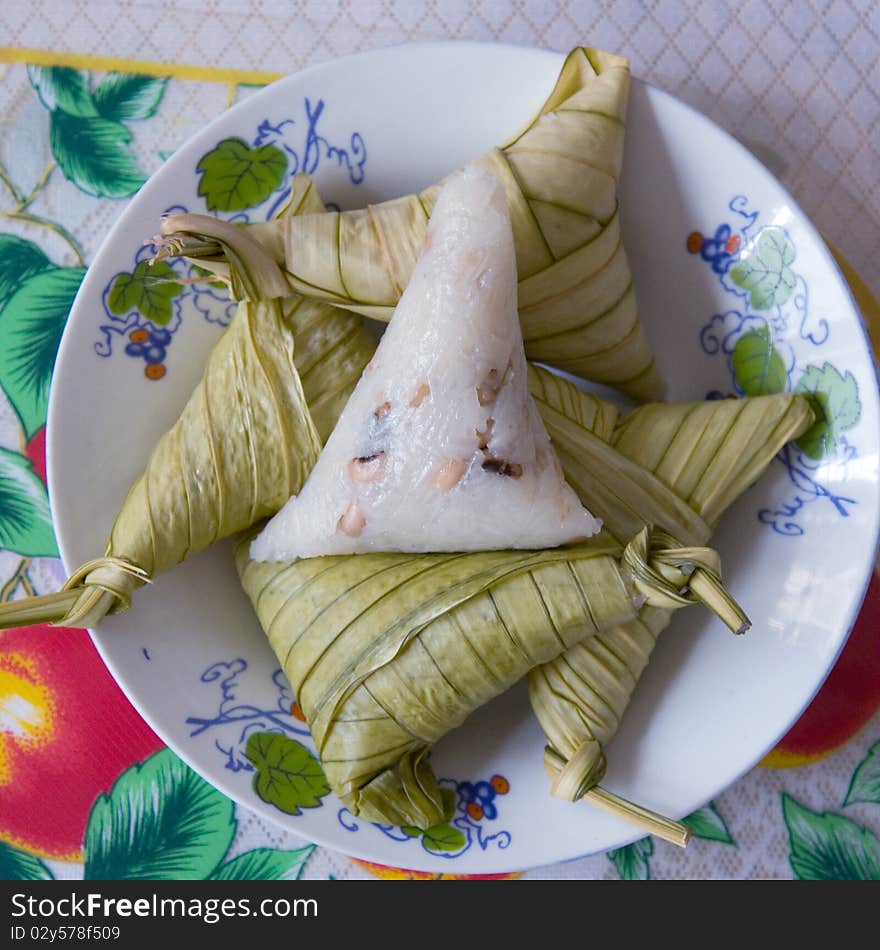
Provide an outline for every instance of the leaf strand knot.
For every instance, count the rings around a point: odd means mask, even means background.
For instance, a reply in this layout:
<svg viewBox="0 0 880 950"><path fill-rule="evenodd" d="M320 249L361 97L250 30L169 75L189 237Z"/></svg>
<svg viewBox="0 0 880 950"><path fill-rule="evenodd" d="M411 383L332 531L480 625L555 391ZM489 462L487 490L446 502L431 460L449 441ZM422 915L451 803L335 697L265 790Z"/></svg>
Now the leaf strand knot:
<svg viewBox="0 0 880 950"><path fill-rule="evenodd" d="M661 608L674 609L694 603L702 603L717 615L737 634L744 633L751 625L746 614L724 587L721 576L720 556L714 549L707 547L682 547L676 539L661 529L646 526L627 544L622 556L622 563L629 570L633 587L648 605Z"/></svg>

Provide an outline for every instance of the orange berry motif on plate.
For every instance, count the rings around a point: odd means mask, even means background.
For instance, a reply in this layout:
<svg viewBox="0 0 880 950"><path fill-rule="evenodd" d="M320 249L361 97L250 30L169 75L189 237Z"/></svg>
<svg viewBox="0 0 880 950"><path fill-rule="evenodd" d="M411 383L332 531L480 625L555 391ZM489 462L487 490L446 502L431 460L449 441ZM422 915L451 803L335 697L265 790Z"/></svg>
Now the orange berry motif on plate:
<svg viewBox="0 0 880 950"><path fill-rule="evenodd" d="M695 254L700 252L703 242L703 235L698 231L694 231L688 235L686 243L687 248L690 253Z"/></svg>
<svg viewBox="0 0 880 950"><path fill-rule="evenodd" d="M497 794L504 795L508 793L510 787L509 782L504 776L496 774L490 779L490 783Z"/></svg>

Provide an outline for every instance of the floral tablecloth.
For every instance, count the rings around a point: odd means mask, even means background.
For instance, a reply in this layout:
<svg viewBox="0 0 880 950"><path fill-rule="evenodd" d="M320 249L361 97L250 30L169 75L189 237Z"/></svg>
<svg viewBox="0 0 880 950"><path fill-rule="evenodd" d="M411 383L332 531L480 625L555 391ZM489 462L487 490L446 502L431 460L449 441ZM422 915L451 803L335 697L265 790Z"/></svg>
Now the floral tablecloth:
<svg viewBox="0 0 880 950"><path fill-rule="evenodd" d="M783 178L833 244L877 344L880 310L868 286L880 284L880 138L880 23L872 3L842 2L826 14L808 4L747 4L735 12L684 4L508 2L326 3L203 3L142 5L45 1L0 8L0 601L55 589L62 580L45 486L45 416L55 352L76 290L104 235L137 188L193 131L276 75L344 52L412 39L498 39L565 49L585 41L629 54L635 71L691 101L742 137ZM356 863L281 830L232 803L184 766L141 721L102 665L86 633L48 628L0 633L0 877L355 877L408 875ZM696 837L686 852L646 838L624 849L525 873L534 878L880 878L880 580L875 574L851 639L824 688L795 727L763 764L689 820Z"/></svg>

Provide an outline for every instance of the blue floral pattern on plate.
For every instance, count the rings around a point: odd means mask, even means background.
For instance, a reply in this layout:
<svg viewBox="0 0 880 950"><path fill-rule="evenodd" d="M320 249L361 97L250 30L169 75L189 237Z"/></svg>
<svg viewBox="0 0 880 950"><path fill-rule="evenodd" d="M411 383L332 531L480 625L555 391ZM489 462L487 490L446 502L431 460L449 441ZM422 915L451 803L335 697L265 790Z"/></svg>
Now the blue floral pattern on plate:
<svg viewBox="0 0 880 950"><path fill-rule="evenodd" d="M799 519L805 507L816 502L830 504L841 517L848 517L856 499L833 493L821 481L828 460L845 470L858 456L857 448L845 433L855 427L862 413L858 387L852 372L841 372L828 361L821 361L821 350L831 335L829 321L811 311L808 284L797 268L797 249L788 231L776 223L759 226L760 212L750 208L747 196L737 195L728 204L733 223L723 222L708 237L695 230L687 237L686 250L708 264L724 290L737 300L731 309L713 315L700 329L699 344L708 357L725 357L735 395L756 397L789 390L808 396L818 417L815 426L795 443L786 446L776 458L785 470L792 487L784 501L772 508L761 508L757 513L758 521L783 536L802 536L806 529ZM726 394L716 390L707 394L709 398L722 398Z"/></svg>
<svg viewBox="0 0 880 950"><path fill-rule="evenodd" d="M265 683L247 675L249 668L248 662L241 657L228 661L217 661L206 668L200 677L200 683L216 685L216 709L206 715L193 715L186 718L190 737L195 737L209 731L215 732L215 746L225 759L225 767L235 772L255 770L246 755L247 740L252 734L260 732L275 732L292 737L310 737L309 729L303 722L287 679L279 667L271 676L274 705L245 698L249 696L260 697L265 695Z"/></svg>
<svg viewBox="0 0 880 950"><path fill-rule="evenodd" d="M423 850L433 855L447 859L459 858L475 845L484 852L492 846L502 850L510 846L512 839L511 833L505 829L496 830L489 824L498 818L498 797L508 794L511 785L504 776L497 774L488 779L474 782L443 778L438 780L448 808L449 817L445 822L423 831L416 828L403 828L375 823L369 823L389 839L401 843L418 840ZM337 816L340 825L349 832L361 831L361 823L346 807L339 809Z"/></svg>
<svg viewBox="0 0 880 950"><path fill-rule="evenodd" d="M211 280L205 271L177 257L147 269L157 247L145 244L136 251L131 272L118 272L103 289L102 300L105 319L99 326L100 338L93 344L96 355L108 359L120 346L124 355L143 363L146 378L155 382L166 376L168 352L187 314L196 313L208 322L227 327L237 305L231 300L222 281ZM304 98L300 115L276 119L268 117L259 122L250 142L226 139L198 162L194 173L203 175L199 193L210 201L211 189L203 187L212 169L205 170L205 158L218 152L226 142L238 143L238 151L226 160L241 159L242 151L256 163L267 157L285 170L276 188L270 172L255 189L236 197L235 211L210 210L229 221L242 224L272 218L290 194L289 179L299 172L314 174L325 163L342 169L351 185L362 185L366 175L367 147L360 132L352 130L345 145L334 144L318 127L327 107L323 99ZM179 204L166 208L165 213L186 213L189 208Z"/></svg>

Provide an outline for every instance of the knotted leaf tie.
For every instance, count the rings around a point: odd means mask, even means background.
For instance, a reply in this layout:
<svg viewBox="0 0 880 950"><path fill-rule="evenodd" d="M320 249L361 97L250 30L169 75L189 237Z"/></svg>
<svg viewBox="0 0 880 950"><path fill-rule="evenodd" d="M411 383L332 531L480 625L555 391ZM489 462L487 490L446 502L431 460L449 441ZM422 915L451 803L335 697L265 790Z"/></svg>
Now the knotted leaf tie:
<svg viewBox="0 0 880 950"><path fill-rule="evenodd" d="M93 627L106 615L129 609L133 590L152 582L149 572L123 557L105 556L85 563L72 574L58 592L24 599L0 605L0 629L44 623L60 626Z"/></svg>
<svg viewBox="0 0 880 950"><path fill-rule="evenodd" d="M674 609L689 604L701 603L717 615L737 636L744 633L752 626L749 618L723 586L720 570L720 557L714 549L707 547L681 547L673 536L662 530L646 526L626 545L621 560L630 573L633 587L649 606Z"/></svg>
<svg viewBox="0 0 880 950"><path fill-rule="evenodd" d="M691 836L691 831L687 826L621 797L599 785L606 772L606 761L602 745L596 740L585 740L568 761L550 746L545 747L544 759L545 767L552 780L551 792L554 796L573 802L584 799L615 816L624 819L647 833L655 835L680 847L685 847Z"/></svg>

